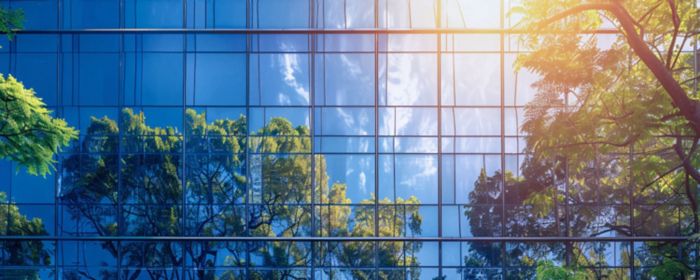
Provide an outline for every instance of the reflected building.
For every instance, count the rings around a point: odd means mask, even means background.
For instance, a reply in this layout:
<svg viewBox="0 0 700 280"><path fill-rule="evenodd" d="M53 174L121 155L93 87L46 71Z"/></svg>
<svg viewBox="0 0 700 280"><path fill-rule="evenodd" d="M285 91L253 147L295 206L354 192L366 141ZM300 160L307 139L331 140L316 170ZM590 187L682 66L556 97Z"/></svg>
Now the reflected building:
<svg viewBox="0 0 700 280"><path fill-rule="evenodd" d="M528 164L526 136L521 130L527 103L535 97L536 74L512 66L521 49L507 13L512 1L386 0L1 0L3 6L25 10L25 29L12 41L0 37L0 73L11 73L41 97L56 114L81 131L78 139L57 157L57 170L45 178L28 175L6 160L0 163L0 276L9 279L439 279L533 279L539 262L576 266L599 279L644 279L650 270L670 258L687 266L689 276L697 272L697 246L684 241L694 226L691 205L681 194L660 194L649 202L635 204L621 188L612 187L586 193L586 179L576 180L561 166Z"/></svg>

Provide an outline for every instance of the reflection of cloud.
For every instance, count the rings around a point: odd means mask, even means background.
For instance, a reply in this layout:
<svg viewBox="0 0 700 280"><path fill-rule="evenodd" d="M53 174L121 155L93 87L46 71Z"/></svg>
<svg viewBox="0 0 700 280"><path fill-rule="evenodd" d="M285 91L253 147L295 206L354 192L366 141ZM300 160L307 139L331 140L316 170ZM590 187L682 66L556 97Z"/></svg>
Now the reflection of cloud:
<svg viewBox="0 0 700 280"><path fill-rule="evenodd" d="M341 61L344 67L352 77L358 77L363 72L361 67L355 62L351 61L346 54L342 54L340 55Z"/></svg>
<svg viewBox="0 0 700 280"><path fill-rule="evenodd" d="M426 182L426 178L427 179L436 175L437 173L437 169L436 158L431 156L427 156L425 157L411 157L404 159L400 159L405 162L403 162L404 168L408 171L412 171L411 175L407 176L404 180L400 181L400 184L413 188L422 186L417 185L422 182Z"/></svg>
<svg viewBox="0 0 700 280"><path fill-rule="evenodd" d="M361 171L359 175L359 186L362 193L367 193L366 182L366 175L364 171Z"/></svg>
<svg viewBox="0 0 700 280"><path fill-rule="evenodd" d="M421 56L417 55L397 54L388 55L388 63L389 67L388 72L388 83L387 87L388 93L388 105L414 105L419 101L420 93L425 90L425 83L422 83L416 69L421 69L418 67L414 67L414 63L420 64Z"/></svg>
<svg viewBox="0 0 700 280"><path fill-rule="evenodd" d="M387 83L388 99L388 105L434 105L436 100L436 83L434 58L430 56L413 54L388 55L388 79ZM395 121L395 132L399 134L406 130L424 132L433 130L434 125L433 118L426 116L421 110L405 109L398 109L394 115ZM387 117L383 117L381 122L392 122L393 120ZM391 124L381 123L383 128L391 127Z"/></svg>
<svg viewBox="0 0 700 280"><path fill-rule="evenodd" d="M285 53L277 57L280 65L280 71L283 76L285 84L293 89L299 97L304 100L308 105L309 92L298 80L297 76L303 73L299 61L299 55L292 53ZM292 101L281 92L278 95L278 100L281 105L289 105ZM284 50L291 50L292 48L284 44L280 47Z"/></svg>
<svg viewBox="0 0 700 280"><path fill-rule="evenodd" d="M357 124L355 117L349 113L343 108L337 107L336 110L338 116L342 121L346 128L341 131L346 131L357 130L352 133L358 135L366 135L369 133L363 128L369 120L364 111L356 111L358 114Z"/></svg>

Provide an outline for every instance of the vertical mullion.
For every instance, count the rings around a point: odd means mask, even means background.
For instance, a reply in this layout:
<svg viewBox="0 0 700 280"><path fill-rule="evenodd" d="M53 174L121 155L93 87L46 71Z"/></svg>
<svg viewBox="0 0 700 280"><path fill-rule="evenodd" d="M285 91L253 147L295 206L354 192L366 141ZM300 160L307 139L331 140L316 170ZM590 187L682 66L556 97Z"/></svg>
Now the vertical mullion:
<svg viewBox="0 0 700 280"><path fill-rule="evenodd" d="M181 111L182 115L181 120L183 129L182 133L181 160L182 165L181 170L180 182L181 190L181 210L180 231L179 236L184 234L186 226L186 171L187 155L186 151L187 141L186 115L187 97L187 48L189 34L185 33L181 33L183 40L183 46L182 55L183 59L182 68L182 87L181 100L182 104ZM175 243L181 245L181 265L182 279L185 279L186 267L186 246L192 246L192 242L183 240ZM182 28L187 29L187 0L182 0ZM173 246L173 244L169 244L169 246Z"/></svg>
<svg viewBox="0 0 700 280"><path fill-rule="evenodd" d="M310 82L309 89L310 114L309 123L310 138L311 166L311 236L316 236L316 217L315 213L316 199L316 188L318 185L316 181L316 165L315 142L315 66L316 34L307 34L307 41L309 45L309 78ZM314 242L310 242L309 247L311 250L311 279L315 280L315 261L316 253L314 249ZM309 27L314 29L314 10L315 0L309 0Z"/></svg>
<svg viewBox="0 0 700 280"><path fill-rule="evenodd" d="M126 89L125 79L126 75L125 58L125 44L124 33L120 33L120 84L123 84L123 90L120 91L122 97L118 99L118 110L117 125L118 129L117 140L117 171L117 235L119 236L123 235L124 221L122 207L122 174L121 170L122 146L122 127L120 114L125 102L126 97L124 93ZM117 253L117 278L121 279L122 270L121 263L122 254L121 253L121 242L116 242ZM124 0L119 0L119 24L121 28L125 28L125 7ZM136 72L136 49L134 49L134 72ZM135 94L136 79L134 79L134 93ZM133 35L135 44L137 36Z"/></svg>
<svg viewBox="0 0 700 280"><path fill-rule="evenodd" d="M443 189L442 142L442 42L443 34L438 32L436 35L437 41L437 110L437 129L438 133L437 142L437 151L438 197L438 237L443 237ZM443 261L442 257L443 243L441 240L438 244L438 274L441 278L443 275ZM442 0L437 0L436 28L441 30Z"/></svg>
<svg viewBox="0 0 700 280"><path fill-rule="evenodd" d="M62 117L63 113L62 81L62 71L59 70L62 68L62 35L59 31L58 35L58 45L55 51L56 55L56 73L55 77L57 81L56 84L56 96L57 114ZM59 235L59 206L58 202L60 195L58 185L59 174L56 174L53 179L54 185L54 236ZM58 241L54 241L54 279L58 280L59 276L58 257L60 248L63 244ZM57 22L58 30L62 28L61 0L57 0ZM58 168L61 168L60 164Z"/></svg>
<svg viewBox="0 0 700 280"><path fill-rule="evenodd" d="M500 83L500 154L501 176L501 236L505 237L506 231L505 232L506 217L506 201L505 197L506 193L505 166L505 109L504 105L505 101L505 92L504 88L505 84L504 80L505 66L505 61L504 63L505 55L504 42L505 36L504 29L504 0L500 0L500 9L499 14L500 20L499 49ZM506 252L506 242L501 242L501 266L503 279L507 279L505 260Z"/></svg>
<svg viewBox="0 0 700 280"><path fill-rule="evenodd" d="M249 221L248 222L249 214L249 202L251 182L250 161L251 160L250 151L251 147L250 146L250 121L250 69L251 61L250 63L251 49L251 34L246 34L246 94L245 100L246 106L246 125L246 130L245 135L246 139L245 144L245 155L246 159L245 162L246 182L244 202L244 214L245 216L244 221L246 224L245 229L245 236L250 236ZM249 242L245 242L244 250L245 258L244 274L246 279L250 278L249 275L250 260L249 247ZM252 25L251 15L252 0L246 0L246 28L250 29Z"/></svg>
<svg viewBox="0 0 700 280"><path fill-rule="evenodd" d="M379 46L379 35L375 31L374 36L374 161L375 159L374 169L374 236L379 237L379 209L378 205L379 193L379 134L378 130L379 124L379 74L379 54L378 50ZM374 270L375 278L378 278L379 274L378 267L378 242L372 242L374 265ZM379 25L379 0L374 0L374 28L377 29Z"/></svg>

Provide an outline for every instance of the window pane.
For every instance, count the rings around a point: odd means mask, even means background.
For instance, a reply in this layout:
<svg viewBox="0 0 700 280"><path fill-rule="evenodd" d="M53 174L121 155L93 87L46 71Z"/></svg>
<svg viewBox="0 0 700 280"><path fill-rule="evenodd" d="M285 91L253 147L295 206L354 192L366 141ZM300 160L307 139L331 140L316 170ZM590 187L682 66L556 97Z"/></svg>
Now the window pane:
<svg viewBox="0 0 700 280"><path fill-rule="evenodd" d="M66 0L61 4L65 6L63 16L64 26L70 28L119 28L119 12L120 6L118 1L104 0Z"/></svg>
<svg viewBox="0 0 700 280"><path fill-rule="evenodd" d="M436 105L437 101L437 78L436 71L437 63L435 55L427 54L388 54L387 56L383 56L380 77L383 89L385 95L383 99L386 105Z"/></svg>
<svg viewBox="0 0 700 280"><path fill-rule="evenodd" d="M255 55L251 57L251 91L250 96L252 104L269 105L309 105L309 58L307 54L284 53L286 54L265 54Z"/></svg>
<svg viewBox="0 0 700 280"><path fill-rule="evenodd" d="M320 115L317 115L317 128L316 133L320 135L327 135L331 136L340 135L374 135L374 112L373 108L349 108L335 107L333 108L324 108L319 111Z"/></svg>
<svg viewBox="0 0 700 280"><path fill-rule="evenodd" d="M260 28L304 28L309 26L309 1L305 0L253 0L253 18L254 26Z"/></svg>
<svg viewBox="0 0 700 280"><path fill-rule="evenodd" d="M323 6L323 27L329 29L342 29L365 28L372 28L374 25L374 0L329 0L320 2Z"/></svg>
<svg viewBox="0 0 700 280"><path fill-rule="evenodd" d="M316 80L319 84L317 92L320 96L317 97L317 103L328 105L374 105L374 86L375 82L374 73L374 56L371 54L326 54L317 58L316 64L319 70Z"/></svg>
<svg viewBox="0 0 700 280"><path fill-rule="evenodd" d="M244 54L201 53L196 55L195 82L195 105L246 105L245 83L246 71L245 72L246 58Z"/></svg>
<svg viewBox="0 0 700 280"><path fill-rule="evenodd" d="M494 106L500 104L500 60L498 55L486 54L445 54L442 61L443 69L442 71L443 75L442 86L443 92L442 99L444 105L490 105ZM479 71L474 71L474 69L479 69Z"/></svg>

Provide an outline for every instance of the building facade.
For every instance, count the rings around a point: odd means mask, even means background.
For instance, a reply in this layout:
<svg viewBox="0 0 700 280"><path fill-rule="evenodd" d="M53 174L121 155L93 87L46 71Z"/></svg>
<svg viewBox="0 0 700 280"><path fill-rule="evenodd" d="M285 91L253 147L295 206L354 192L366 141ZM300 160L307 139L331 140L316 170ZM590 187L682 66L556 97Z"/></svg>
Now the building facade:
<svg viewBox="0 0 700 280"><path fill-rule="evenodd" d="M620 193L582 199L572 198L575 181L564 179L550 185L561 196L541 215L522 198L528 187L515 183L527 158L525 136L521 130L526 106L537 92L530 86L539 76L513 66L522 51L509 12L511 1L388 0L3 0L1 6L25 11L25 28L11 41L0 39L0 73L11 74L35 91L55 113L80 131L80 137L58 155L55 172L45 177L30 176L10 162L0 162L0 189L5 232L0 233L0 279L83 279L437 279L530 279L545 261L559 266L585 260L581 267L602 279L640 279L664 261L650 244L664 243L695 272L696 246L685 241L689 232L691 203L679 198L639 205ZM652 221L634 222L652 215L661 206L671 218L662 227ZM591 31L603 45L620 34L607 29ZM609 229L611 224L632 226L629 235Z"/></svg>

